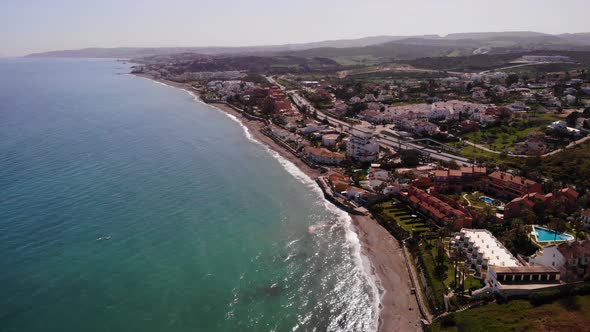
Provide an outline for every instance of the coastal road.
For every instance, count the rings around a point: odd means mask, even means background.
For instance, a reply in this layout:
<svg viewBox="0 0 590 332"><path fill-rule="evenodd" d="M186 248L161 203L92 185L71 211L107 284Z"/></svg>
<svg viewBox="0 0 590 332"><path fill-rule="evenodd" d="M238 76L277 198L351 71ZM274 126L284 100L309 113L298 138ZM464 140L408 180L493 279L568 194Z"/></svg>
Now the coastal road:
<svg viewBox="0 0 590 332"><path fill-rule="evenodd" d="M474 165L470 159L454 155L449 153L443 152L414 143L412 141L404 140L403 139L394 137L380 135L378 139L379 144L384 147L397 150L416 150L420 152L424 155L433 159L446 162L451 162L453 161L460 165L469 167Z"/></svg>

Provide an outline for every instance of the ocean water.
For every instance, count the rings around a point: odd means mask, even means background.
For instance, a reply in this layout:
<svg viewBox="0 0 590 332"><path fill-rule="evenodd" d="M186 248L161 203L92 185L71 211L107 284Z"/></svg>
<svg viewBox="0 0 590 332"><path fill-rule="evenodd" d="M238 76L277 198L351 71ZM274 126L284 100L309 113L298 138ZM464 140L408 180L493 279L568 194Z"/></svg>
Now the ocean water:
<svg viewBox="0 0 590 332"><path fill-rule="evenodd" d="M237 120L196 100L189 93L126 74L130 66L110 60L34 59L0 60L0 331L369 331L377 329L378 301L376 281L369 273L348 216L323 200L317 186L293 165L253 139Z"/></svg>

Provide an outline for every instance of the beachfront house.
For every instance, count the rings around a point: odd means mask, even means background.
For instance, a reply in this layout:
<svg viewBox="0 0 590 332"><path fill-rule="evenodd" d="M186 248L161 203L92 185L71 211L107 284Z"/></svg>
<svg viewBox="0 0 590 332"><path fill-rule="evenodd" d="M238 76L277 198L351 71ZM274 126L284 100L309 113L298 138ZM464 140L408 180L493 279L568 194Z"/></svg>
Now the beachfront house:
<svg viewBox="0 0 590 332"><path fill-rule="evenodd" d="M337 165L345 160L345 155L341 153L331 151L325 148L307 147L305 149L307 159L308 158L311 161L319 164L332 165Z"/></svg>

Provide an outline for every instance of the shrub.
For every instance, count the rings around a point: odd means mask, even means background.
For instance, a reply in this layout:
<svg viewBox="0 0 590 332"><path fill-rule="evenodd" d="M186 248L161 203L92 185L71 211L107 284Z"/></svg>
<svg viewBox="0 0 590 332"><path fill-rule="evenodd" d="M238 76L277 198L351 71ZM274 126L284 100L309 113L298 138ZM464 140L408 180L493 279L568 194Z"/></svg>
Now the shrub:
<svg viewBox="0 0 590 332"><path fill-rule="evenodd" d="M454 315L449 315L442 317L440 321L441 326L445 328L456 326L456 323Z"/></svg>
<svg viewBox="0 0 590 332"><path fill-rule="evenodd" d="M550 303L561 296L561 292L558 290L551 290L547 291L542 291L531 293L529 296L529 300L532 305L537 306L544 304Z"/></svg>

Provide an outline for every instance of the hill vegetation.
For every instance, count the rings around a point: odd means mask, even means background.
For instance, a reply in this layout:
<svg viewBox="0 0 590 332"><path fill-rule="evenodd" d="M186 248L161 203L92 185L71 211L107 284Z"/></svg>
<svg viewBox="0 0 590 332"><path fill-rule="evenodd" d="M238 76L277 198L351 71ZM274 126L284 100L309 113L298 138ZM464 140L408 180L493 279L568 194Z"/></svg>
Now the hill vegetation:
<svg viewBox="0 0 590 332"><path fill-rule="evenodd" d="M572 296L552 303L536 306L525 300L514 300L504 304L494 303L484 306L455 313L436 321L428 330L433 331L585 331L590 324L590 315L587 314L590 309L590 295Z"/></svg>
<svg viewBox="0 0 590 332"><path fill-rule="evenodd" d="M355 39L333 40L307 43L260 46L234 47L174 47L152 48L133 47L113 48L93 48L45 52L29 55L35 57L95 57L118 58L133 58L157 55L166 55L184 53L196 53L208 55L290 55L300 57L351 57L368 56L381 59L385 61L393 59L413 59L425 57L458 56L470 55L476 50L495 53L522 52L538 50L567 50L590 51L590 33L554 35L526 32L498 32L453 34L443 37L436 35L404 36L375 36Z"/></svg>
<svg viewBox="0 0 590 332"><path fill-rule="evenodd" d="M525 55L561 55L570 57L573 61L577 62L580 66L586 66L590 65L590 51L533 51L529 52L521 52L498 54L482 54L466 56L448 57L427 57L404 61L403 62L418 68L452 71L478 71L489 70L513 65L511 62Z"/></svg>

